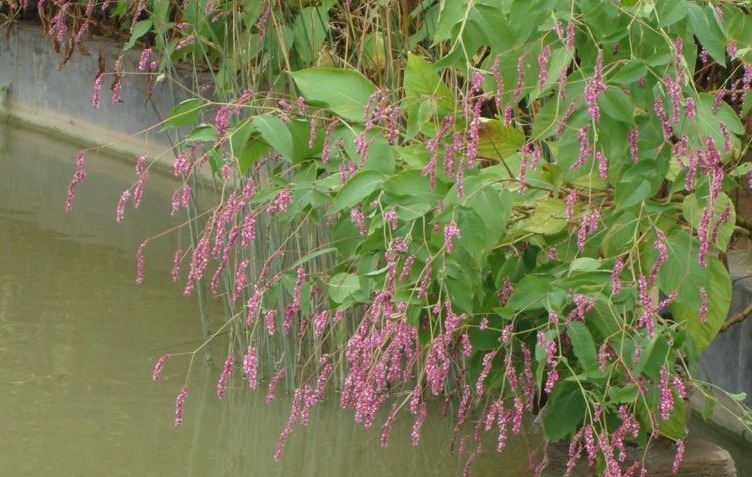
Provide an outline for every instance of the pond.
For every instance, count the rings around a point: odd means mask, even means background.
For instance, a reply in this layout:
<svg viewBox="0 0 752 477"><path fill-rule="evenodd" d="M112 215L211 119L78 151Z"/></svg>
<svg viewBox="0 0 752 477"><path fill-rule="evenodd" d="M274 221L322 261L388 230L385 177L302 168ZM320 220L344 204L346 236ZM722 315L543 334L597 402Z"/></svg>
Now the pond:
<svg viewBox="0 0 752 477"><path fill-rule="evenodd" d="M180 223L169 218L170 196L175 184L170 176L153 173L139 210L127 209L123 224L115 223L115 208L120 192L134 183L133 162L87 154L87 178L78 188L72 215L64 214L65 197L78 149L67 142L0 123L0 302L0 381L3 393L0 403L0 475L17 476L57 475L96 476L275 476L298 475L461 476L465 459L449 451L450 421L430 419L423 428L421 445L410 445L411 420L396 422L387 448L380 447L380 427L367 430L353 423L351 413L338 409L336 395L314 410L309 426L294 430L280 463L272 462L278 435L285 425L291 402L280 391L276 402L266 405L264 392L248 392L238 380L222 401L215 397L218 369L205 366L199 354L188 374L188 355L169 359L160 382L150 381L154 361L164 353L190 352L202 344L195 297L183 297L181 284L174 284L169 276L173 251L180 237L174 234L150 242L146 254L146 274L143 286L135 286L135 252L143 240ZM488 451L473 465L473 475L528 475L529 449L539 441L539 435L525 435L510 441L503 455ZM182 428L173 426L175 397L187 379L189 391ZM215 329L222 319L219 307L210 309ZM213 348L221 356L221 342ZM737 459L745 454L740 446Z"/></svg>

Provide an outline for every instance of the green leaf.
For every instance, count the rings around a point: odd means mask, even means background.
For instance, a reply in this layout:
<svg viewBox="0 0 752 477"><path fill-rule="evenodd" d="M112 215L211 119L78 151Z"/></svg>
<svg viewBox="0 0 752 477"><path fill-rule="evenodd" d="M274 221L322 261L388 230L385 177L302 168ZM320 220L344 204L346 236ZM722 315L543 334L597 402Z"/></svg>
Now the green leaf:
<svg viewBox="0 0 752 477"><path fill-rule="evenodd" d="M687 16L688 12L688 4L686 0L671 0L673 1L660 2L656 2L656 12L659 19L659 25L662 27L667 27L673 25Z"/></svg>
<svg viewBox="0 0 752 477"><path fill-rule="evenodd" d="M698 259L699 241L686 231L676 228L667 233L668 260L661 268L658 274L658 286L665 293L676 292L676 296L670 307L674 320L682 325L692 337L699 353L706 348L715 337L726 318L731 301L731 280L725 266L714 256L707 257L707 267L699 266ZM701 305L700 289L706 289L708 312L704 324L699 321L699 312Z"/></svg>
<svg viewBox="0 0 752 477"><path fill-rule="evenodd" d="M341 304L353 296L360 288L360 284L358 276L350 273L338 273L330 278L328 285L328 291L329 297L335 304Z"/></svg>
<svg viewBox="0 0 752 477"><path fill-rule="evenodd" d="M639 394L639 387L634 383L630 383L623 387L615 387L609 388L608 394L609 396L609 401L614 404L630 403L635 401Z"/></svg>
<svg viewBox="0 0 752 477"><path fill-rule="evenodd" d="M573 261L570 265L569 270L570 275L577 272L588 272L598 270L602 264L602 260L589 257L579 257Z"/></svg>
<svg viewBox="0 0 752 477"><path fill-rule="evenodd" d="M689 6L689 21L693 33L715 61L722 66L726 66L726 38L717 21L712 5L706 5L704 8L692 2Z"/></svg>
<svg viewBox="0 0 752 477"><path fill-rule="evenodd" d="M383 185L383 189L389 201L394 202L407 207L412 207L424 205L429 205L434 206L441 197L441 194L447 189L439 183L434 190L431 189L429 177L425 176L419 170L411 169L400 172L389 178Z"/></svg>
<svg viewBox="0 0 752 477"><path fill-rule="evenodd" d="M652 187L650 183L647 179L640 178L636 178L627 183L620 182L615 189L614 198L616 206L615 211L623 210L638 204L650 197L652 192Z"/></svg>
<svg viewBox="0 0 752 477"><path fill-rule="evenodd" d="M516 284L515 291L509 299L505 307L511 310L517 311L524 310L545 309L547 305L547 297L551 280L550 276L536 275L528 274Z"/></svg>
<svg viewBox="0 0 752 477"><path fill-rule="evenodd" d="M440 3L440 7L437 25L434 34L434 41L442 41L450 38L453 27L457 24L466 19L465 14L466 6L464 2L459 2L452 0L442 0Z"/></svg>
<svg viewBox="0 0 752 477"><path fill-rule="evenodd" d="M720 192L716 200L712 218L709 226L709 230L713 231L716 238L714 243L719 250L726 250L733 234L736 222L736 212L732 201L726 193ZM682 212L687 221L696 229L700 222L703 210L707 205L707 200L699 200L696 193L692 193L685 198L682 204ZM725 223L719 225L719 221L728 207L728 217Z"/></svg>
<svg viewBox="0 0 752 477"><path fill-rule="evenodd" d="M378 89L367 78L355 70L350 69L326 67L318 67L298 71L290 73L303 96L312 104L326 107L343 118L353 122L362 123L364 119L365 108L370 97Z"/></svg>
<svg viewBox="0 0 752 477"><path fill-rule="evenodd" d="M617 120L628 124L632 124L633 107L629 99L622 89L612 86L601 94L598 101L599 105L604 113Z"/></svg>
<svg viewBox="0 0 752 477"><path fill-rule="evenodd" d="M627 64L622 67L618 68L614 74L608 78L609 82L626 86L630 85L646 75L647 69L644 63L638 59L632 59Z"/></svg>
<svg viewBox="0 0 752 477"><path fill-rule="evenodd" d="M195 142L212 143L217 140L218 134L216 128L212 125L205 125L196 126L186 137L186 141L191 142Z"/></svg>
<svg viewBox="0 0 752 477"><path fill-rule="evenodd" d="M666 364L669 350L669 346L664 336L659 334L654 336L642 352L639 362L635 365L634 370L637 373L642 373L646 376L656 381L659 379L660 368Z"/></svg>
<svg viewBox="0 0 752 477"><path fill-rule="evenodd" d="M279 118L269 113L252 118L254 127L264 141L283 156L289 160L294 160L294 149L292 136L286 124Z"/></svg>
<svg viewBox="0 0 752 477"><path fill-rule="evenodd" d="M294 20L292 28L294 38L293 43L296 51L303 63L308 64L312 63L318 55L327 36L327 26L329 22L329 16L326 7L304 7Z"/></svg>
<svg viewBox="0 0 752 477"><path fill-rule="evenodd" d="M674 407L668 419L664 421L659 419L659 432L662 436L677 440L685 438L686 430L686 421L687 415L685 407L684 400L677 395L675 391L672 391L674 404Z"/></svg>
<svg viewBox="0 0 752 477"><path fill-rule="evenodd" d="M192 98L183 101L171 109L163 126L165 129L174 128L178 128L188 126L197 122L200 116L202 110L206 103L205 101L199 98Z"/></svg>
<svg viewBox="0 0 752 477"><path fill-rule="evenodd" d="M141 20L137 22L132 31L129 39L123 46L123 50L129 50L135 45L136 41L142 37L152 29L153 23L151 18L146 18L148 19Z"/></svg>
<svg viewBox="0 0 752 477"><path fill-rule="evenodd" d="M479 139L477 153L479 157L498 160L501 160L517 152L525 143L526 138L524 132L517 128L504 126L503 121L498 119L487 119L483 118L481 122L478 134Z"/></svg>
<svg viewBox="0 0 752 477"><path fill-rule="evenodd" d="M449 88L433 70L433 66L426 60L409 52L405 73L404 83L405 93L409 103L422 99L431 98L437 100L438 114L444 114L451 112L455 105L455 96Z"/></svg>
<svg viewBox="0 0 752 477"><path fill-rule="evenodd" d="M551 441L555 442L564 438L573 433L582 422L586 411L586 404L583 392L577 384L572 382L561 382L556 385L545 407L543 418L543 424L546 437Z"/></svg>
<svg viewBox="0 0 752 477"><path fill-rule="evenodd" d="M584 370L597 364L596 346L593 338L589 330L585 324L577 321L573 321L568 326L568 334L572 344L573 352L580 362Z"/></svg>
<svg viewBox="0 0 752 477"><path fill-rule="evenodd" d="M551 198L549 197L539 202L532 216L521 224L521 229L528 232L546 235L553 235L563 231L567 224L566 215L566 205L564 201L558 198Z"/></svg>
<svg viewBox="0 0 752 477"><path fill-rule="evenodd" d="M346 208L350 208L356 205L368 197L369 195L382 186L386 178L384 174L380 172L371 170L364 170L358 172L346 182L333 201L330 210L331 213L335 213Z"/></svg>

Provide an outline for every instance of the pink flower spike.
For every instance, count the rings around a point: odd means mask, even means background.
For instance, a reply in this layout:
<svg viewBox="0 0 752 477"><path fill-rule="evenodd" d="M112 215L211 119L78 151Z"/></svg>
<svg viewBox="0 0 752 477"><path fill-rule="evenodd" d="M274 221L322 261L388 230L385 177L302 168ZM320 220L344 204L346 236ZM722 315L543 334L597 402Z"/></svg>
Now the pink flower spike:
<svg viewBox="0 0 752 477"><path fill-rule="evenodd" d="M699 294L701 299L701 303L699 313L699 319L700 323L704 323L707 321L708 307L708 295L706 290L704 287L700 287Z"/></svg>
<svg viewBox="0 0 752 477"><path fill-rule="evenodd" d="M672 472L676 474L679 472L681 464L683 460L685 449L685 440L681 440L676 443L676 453L672 465Z"/></svg>
<svg viewBox="0 0 752 477"><path fill-rule="evenodd" d="M461 238L460 230L458 228L455 222L451 221L449 224L445 225L444 230L444 242L445 248L447 253L451 253L453 249L453 245L452 240L454 237Z"/></svg>
<svg viewBox="0 0 752 477"><path fill-rule="evenodd" d="M125 190L121 195L118 202L116 210L116 219L117 223L122 223L124 219L124 210L128 200L130 198L131 194L129 190Z"/></svg>
<svg viewBox="0 0 752 477"><path fill-rule="evenodd" d="M188 391L187 386L184 385L181 390L176 399L175 408L175 426L181 426L183 422L183 412L186 399L188 395Z"/></svg>
<svg viewBox="0 0 752 477"><path fill-rule="evenodd" d="M217 385L217 397L220 399L224 398L227 382L232 371L233 366L234 362L234 358L232 354L227 357L225 362L219 379Z"/></svg>
<svg viewBox="0 0 752 477"><path fill-rule="evenodd" d="M153 372L152 377L152 381L157 381L160 379L165 362L169 359L170 355L168 354L164 354L156 361Z"/></svg>

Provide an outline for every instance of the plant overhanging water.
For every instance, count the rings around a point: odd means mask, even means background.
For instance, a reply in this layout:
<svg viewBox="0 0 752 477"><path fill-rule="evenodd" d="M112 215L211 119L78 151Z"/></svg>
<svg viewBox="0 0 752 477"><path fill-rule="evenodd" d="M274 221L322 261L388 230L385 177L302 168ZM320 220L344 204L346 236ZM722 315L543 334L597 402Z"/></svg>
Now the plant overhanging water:
<svg viewBox="0 0 752 477"><path fill-rule="evenodd" d="M675 472L681 466L686 430L686 398L691 391L711 395L709 387L693 378L698 358L724 324L731 298L731 280L722 259L735 230L735 209L728 192L751 180L746 125L752 101L752 22L748 2L677 0L312 1L57 1L36 2L44 27L68 60L93 27L125 38L123 49L142 51L138 71L125 71L121 62L93 78L95 108L103 85L109 84L115 102L122 83L132 73L181 86L189 94L158 127L184 132L175 152L173 212L186 211L191 247L176 251L174 277L185 280L186 295L206 287L224 300L230 345L216 389L221 399L234 371L254 390L267 377L269 400L283 377L294 391L289 423L278 438L277 460L295 423L306 424L310 408L333 391L363 426L381 425L386 446L392 421L399 412L414 415L412 441L417 445L430 400L451 402L458 446L471 463L480 450L481 434L495 432L500 452L509 433L520 433L524 414L536 412L548 441L569 441L570 469L582 459L607 476L642 476L644 463L625 458L629 441L645 446L658 437L676 442ZM137 207L153 161L142 156L136 163L137 180L118 203L117 220L122 220L129 201ZM198 184L210 176L221 187L221 202L203 210L196 207ZM69 190L69 206L85 172L83 152ZM176 425L182 422L189 376L176 401ZM5 1L0 5L11 19L27 6ZM138 252L138 283L143 279L143 243ZM546 466L545 454L535 460L536 473ZM166 355L157 362L155 380L165 364Z"/></svg>

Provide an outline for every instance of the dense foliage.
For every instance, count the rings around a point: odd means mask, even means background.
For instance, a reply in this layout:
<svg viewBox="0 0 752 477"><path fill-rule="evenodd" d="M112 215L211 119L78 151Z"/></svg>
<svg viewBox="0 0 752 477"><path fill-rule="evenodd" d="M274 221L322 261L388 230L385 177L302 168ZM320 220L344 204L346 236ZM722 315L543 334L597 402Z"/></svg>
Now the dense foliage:
<svg viewBox="0 0 752 477"><path fill-rule="evenodd" d="M159 81L178 81L191 92L160 126L185 133L173 172L181 182L172 202L175 211L188 207L195 240L189 250L176 252L176 268L185 261L187 294L204 283L224 298L233 339L217 389L221 398L237 359L251 388L272 374L270 394L284 371L295 390L289 427L282 432L279 452L294 423L306 423L309 408L336 388L343 407L353 409L356 421L370 427L385 415L383 444L396 412L414 414L413 443L418 442L429 399L451 399L462 446L479 441L481 432L495 430L501 452L508 432L520 433L523 414L540 410L546 438L570 441L571 464L585 458L605 476L640 475L642 463L625 460L625 442L648 444L659 435L676 441L679 466L686 429L685 398L701 351L714 339L726 317L732 295L729 274L718 254L729 247L736 215L728 192L748 175L744 124L752 102L752 18L741 1L629 0L326 1L143 1L135 2L39 2L49 32L63 45L97 16L130 35L123 48L143 50L139 71ZM205 214L192 211L196 181L209 174L221 181L223 200ZM110 76L114 92L128 71L100 72L97 89ZM177 73L182 63L194 67L193 86ZM121 202L143 189L144 177ZM187 390L178 397L179 421Z"/></svg>

